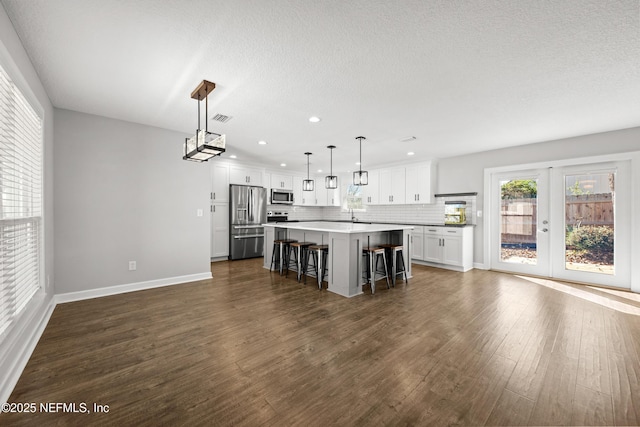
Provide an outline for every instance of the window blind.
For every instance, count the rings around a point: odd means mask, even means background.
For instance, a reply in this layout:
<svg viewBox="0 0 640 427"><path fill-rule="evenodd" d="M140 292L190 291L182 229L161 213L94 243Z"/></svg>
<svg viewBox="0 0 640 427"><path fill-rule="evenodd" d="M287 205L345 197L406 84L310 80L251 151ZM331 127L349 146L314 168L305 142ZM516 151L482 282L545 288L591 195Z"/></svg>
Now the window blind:
<svg viewBox="0 0 640 427"><path fill-rule="evenodd" d="M15 320L40 288L41 284L42 222L42 148L43 144L42 119L36 112L0 65L0 341L6 336Z"/></svg>

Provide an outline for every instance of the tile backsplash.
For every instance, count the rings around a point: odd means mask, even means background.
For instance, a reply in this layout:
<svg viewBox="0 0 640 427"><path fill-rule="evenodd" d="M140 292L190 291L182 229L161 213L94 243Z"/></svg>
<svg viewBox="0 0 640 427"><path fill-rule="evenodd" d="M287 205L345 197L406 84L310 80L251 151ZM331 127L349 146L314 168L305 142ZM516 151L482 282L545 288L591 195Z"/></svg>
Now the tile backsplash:
<svg viewBox="0 0 640 427"><path fill-rule="evenodd" d="M358 220L368 222L392 222L414 224L444 224L445 201L466 201L466 212L467 224L476 224L476 195L472 196L451 196L435 198L435 203L431 204L407 205L371 205L366 207L366 211L355 211L354 215ZM318 207L296 206L268 205L267 210L280 211L285 211L289 213L289 219L302 221L317 220L351 220L351 213L340 207Z"/></svg>

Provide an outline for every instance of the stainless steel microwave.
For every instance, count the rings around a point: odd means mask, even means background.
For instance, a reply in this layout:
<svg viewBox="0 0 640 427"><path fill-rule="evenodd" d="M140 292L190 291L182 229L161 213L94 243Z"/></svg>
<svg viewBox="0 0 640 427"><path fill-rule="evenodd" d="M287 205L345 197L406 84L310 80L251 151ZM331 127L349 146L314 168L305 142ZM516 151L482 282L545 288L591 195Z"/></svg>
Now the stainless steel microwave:
<svg viewBox="0 0 640 427"><path fill-rule="evenodd" d="M273 189L271 191L271 204L283 204L292 205L294 202L293 192L291 190Z"/></svg>

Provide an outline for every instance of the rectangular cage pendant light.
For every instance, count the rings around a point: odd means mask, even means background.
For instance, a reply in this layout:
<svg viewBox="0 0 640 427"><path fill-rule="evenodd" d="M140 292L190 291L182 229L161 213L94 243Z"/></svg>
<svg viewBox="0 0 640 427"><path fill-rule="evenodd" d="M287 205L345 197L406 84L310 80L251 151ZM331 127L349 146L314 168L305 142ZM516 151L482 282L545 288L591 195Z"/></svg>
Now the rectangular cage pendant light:
<svg viewBox="0 0 640 427"><path fill-rule="evenodd" d="M336 176L330 175L325 177L325 188L330 189L337 189L338 187L338 177Z"/></svg>
<svg viewBox="0 0 640 427"><path fill-rule="evenodd" d="M368 172L361 169L362 162L362 140L367 138L360 136L355 139L359 140L360 146L360 159L359 166L360 170L353 173L353 184L361 186L364 185L368 185Z"/></svg>
<svg viewBox="0 0 640 427"><path fill-rule="evenodd" d="M356 185L368 185L368 172L366 171L355 171L353 174L353 184Z"/></svg>
<svg viewBox="0 0 640 427"><path fill-rule="evenodd" d="M307 157L307 179L304 179L302 185L303 183L302 187L303 191L314 191L314 180L310 179L309 172L309 156L313 154L309 152L304 153Z"/></svg>
<svg viewBox="0 0 640 427"><path fill-rule="evenodd" d="M337 189L338 187L338 177L333 175L332 170L332 155L333 149L337 148L333 145L327 146L331 151L330 150L331 155L330 160L330 175L325 177L325 188L328 189Z"/></svg>
<svg viewBox="0 0 640 427"><path fill-rule="evenodd" d="M191 98L198 100L198 127L194 136L185 139L184 146L184 154L183 159L198 162L204 162L225 152L226 142L226 136L208 131L208 94L215 89L215 83L203 80L191 94ZM200 102L205 98L205 130L200 129Z"/></svg>

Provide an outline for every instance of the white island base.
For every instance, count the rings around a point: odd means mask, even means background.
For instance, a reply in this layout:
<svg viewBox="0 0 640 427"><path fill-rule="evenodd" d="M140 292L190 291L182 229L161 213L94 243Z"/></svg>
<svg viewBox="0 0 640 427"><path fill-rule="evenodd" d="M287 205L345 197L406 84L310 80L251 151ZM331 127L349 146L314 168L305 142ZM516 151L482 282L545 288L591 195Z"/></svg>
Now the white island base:
<svg viewBox="0 0 640 427"><path fill-rule="evenodd" d="M325 244L329 246L327 283L329 291L347 297L355 296L362 293L363 278L366 267L366 263L362 253L362 248L369 245L374 246L387 243L403 245L403 255L407 272L407 277L411 278L410 247L410 232L414 227L409 225L387 224L373 224L342 222L284 222L263 224L265 228L264 251L264 268L270 269L274 240L286 238L318 244ZM383 282L379 281L377 286L380 287Z"/></svg>

